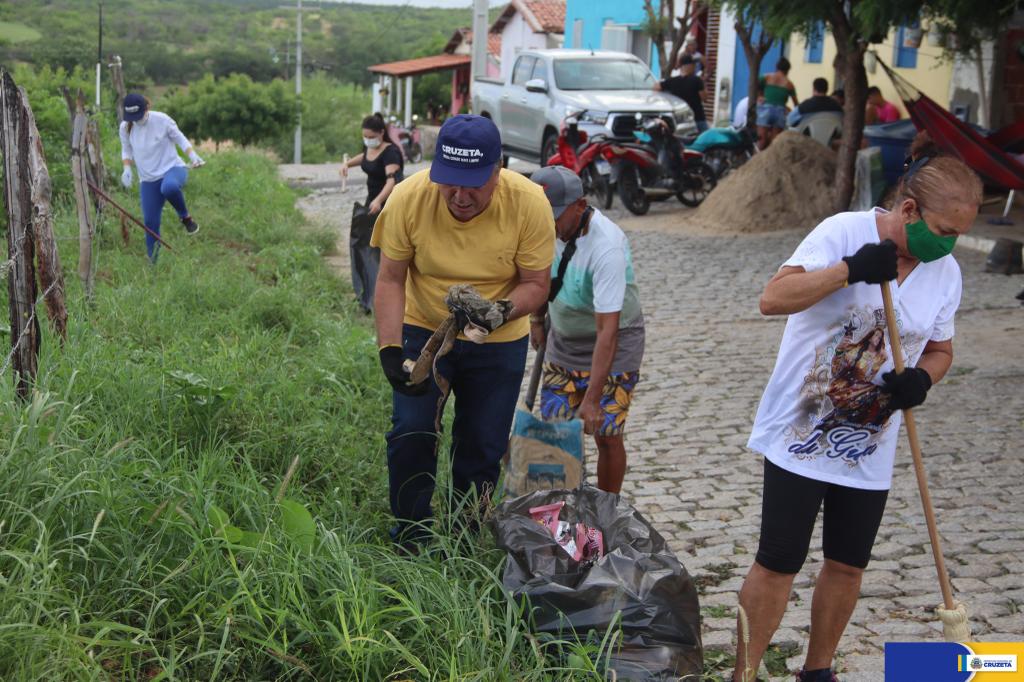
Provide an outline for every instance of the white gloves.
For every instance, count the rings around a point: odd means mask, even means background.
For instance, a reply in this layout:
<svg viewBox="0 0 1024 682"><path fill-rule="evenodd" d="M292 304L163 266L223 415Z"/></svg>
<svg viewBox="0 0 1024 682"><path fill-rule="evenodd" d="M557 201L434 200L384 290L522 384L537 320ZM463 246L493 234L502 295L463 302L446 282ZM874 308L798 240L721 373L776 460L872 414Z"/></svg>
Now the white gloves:
<svg viewBox="0 0 1024 682"><path fill-rule="evenodd" d="M193 149L189 154L189 158L191 162L193 168L201 166L205 164L205 162Z"/></svg>
<svg viewBox="0 0 1024 682"><path fill-rule="evenodd" d="M121 183L125 189L130 189L132 185L133 181L133 174L130 166L125 166L121 178Z"/></svg>

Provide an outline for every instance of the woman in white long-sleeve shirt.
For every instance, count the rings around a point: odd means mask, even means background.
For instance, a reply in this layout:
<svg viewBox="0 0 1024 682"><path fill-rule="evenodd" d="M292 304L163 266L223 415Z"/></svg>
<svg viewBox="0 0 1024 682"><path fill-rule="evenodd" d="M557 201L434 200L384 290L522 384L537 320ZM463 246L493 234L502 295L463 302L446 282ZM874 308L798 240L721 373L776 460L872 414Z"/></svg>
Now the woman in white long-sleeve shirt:
<svg viewBox="0 0 1024 682"><path fill-rule="evenodd" d="M188 234L195 235L200 228L187 209L182 189L188 177L188 169L177 152L178 147L189 157L193 169L204 164L188 140L181 132L173 119L164 113L150 110L148 100L140 94L133 93L126 96L123 104L124 120L120 127L123 166L122 183L125 188L130 188L133 180L132 168L133 164L139 172L141 204L144 224L156 234L160 234L161 216L165 201L171 203ZM152 262L156 262L160 243L148 233L146 239L147 254Z"/></svg>

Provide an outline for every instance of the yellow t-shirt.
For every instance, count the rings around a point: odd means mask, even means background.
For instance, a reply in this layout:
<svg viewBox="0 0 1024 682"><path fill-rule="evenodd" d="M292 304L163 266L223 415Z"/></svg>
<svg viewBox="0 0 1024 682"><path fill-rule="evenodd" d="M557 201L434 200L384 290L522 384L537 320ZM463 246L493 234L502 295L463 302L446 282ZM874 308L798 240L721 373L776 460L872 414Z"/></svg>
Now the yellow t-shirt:
<svg viewBox="0 0 1024 682"><path fill-rule="evenodd" d="M396 186L378 217L370 243L392 260L410 260L406 284L405 323L433 330L450 315L444 301L450 285L471 284L488 300L506 299L519 282L517 268L535 271L550 269L554 256L555 231L552 211L541 187L520 174L503 169L488 207L479 215L467 222L458 221L450 213L437 185L429 180L429 170L419 171ZM519 339L529 333L529 320L525 316L504 324L487 337L487 342L505 342Z"/></svg>

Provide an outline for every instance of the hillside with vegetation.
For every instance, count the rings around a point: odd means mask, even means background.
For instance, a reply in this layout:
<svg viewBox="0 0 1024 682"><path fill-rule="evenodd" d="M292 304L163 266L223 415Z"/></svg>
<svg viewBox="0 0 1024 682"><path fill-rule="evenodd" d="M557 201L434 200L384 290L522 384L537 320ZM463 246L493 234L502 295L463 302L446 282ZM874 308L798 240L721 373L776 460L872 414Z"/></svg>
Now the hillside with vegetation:
<svg viewBox="0 0 1024 682"><path fill-rule="evenodd" d="M243 72L259 82L292 76L294 65L295 11L279 8L289 3L271 0L104 0L103 54L120 54L124 60L126 84L131 88L155 85L186 84L208 73L217 76ZM339 81L367 85L371 82L368 65L437 53L457 27L471 23L470 10L305 2L313 11L304 12L304 61L310 71L323 71ZM6 0L0 4L0 63L26 62L36 65L63 66L67 70L96 63L98 3L78 0Z"/></svg>

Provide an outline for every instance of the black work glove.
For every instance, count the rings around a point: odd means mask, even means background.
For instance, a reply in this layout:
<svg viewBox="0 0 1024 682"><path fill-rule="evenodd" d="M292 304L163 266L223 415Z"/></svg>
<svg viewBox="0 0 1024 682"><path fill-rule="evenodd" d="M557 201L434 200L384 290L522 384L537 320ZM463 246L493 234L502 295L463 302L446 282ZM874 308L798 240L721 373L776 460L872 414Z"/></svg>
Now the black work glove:
<svg viewBox="0 0 1024 682"><path fill-rule="evenodd" d="M387 346L379 350L380 362L386 377L394 389L403 394L411 396L418 396L426 394L430 387L429 381L425 380L418 384L410 384L410 374L403 368L404 356L402 348L395 346Z"/></svg>
<svg viewBox="0 0 1024 682"><path fill-rule="evenodd" d="M891 240L887 239L877 244L865 244L853 256L846 256L842 260L846 262L849 268L848 285L860 282L871 284L879 284L895 279L897 275L897 245Z"/></svg>
<svg viewBox="0 0 1024 682"><path fill-rule="evenodd" d="M493 332L508 320L513 308L511 301L507 300L500 300L491 303L490 307L482 309L470 310L457 306L452 308L456 323L456 328L461 331L470 323L482 328L489 332Z"/></svg>
<svg viewBox="0 0 1024 682"><path fill-rule="evenodd" d="M882 377L884 384L881 389L890 395L889 405L894 409L906 409L916 407L924 402L928 391L932 385L931 377L926 370L915 367L907 368L901 373L897 374L895 370L884 373Z"/></svg>

